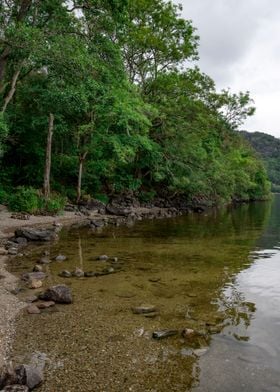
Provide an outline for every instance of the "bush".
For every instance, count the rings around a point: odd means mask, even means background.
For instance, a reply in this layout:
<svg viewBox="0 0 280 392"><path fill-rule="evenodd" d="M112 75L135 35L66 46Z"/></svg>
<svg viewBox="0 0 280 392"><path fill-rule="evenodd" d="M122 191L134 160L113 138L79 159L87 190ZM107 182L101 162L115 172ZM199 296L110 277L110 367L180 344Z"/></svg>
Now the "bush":
<svg viewBox="0 0 280 392"><path fill-rule="evenodd" d="M52 213L50 214L57 213L63 211L66 203L66 198L58 194L50 194L52 195L48 198L41 196L39 200L39 208L40 212L47 212Z"/></svg>
<svg viewBox="0 0 280 392"><path fill-rule="evenodd" d="M65 198L58 194L52 194L48 199L41 195L39 191L31 187L26 187L22 186L17 188L15 192L12 195L8 196L8 206L10 210L17 212L24 212L34 214L46 213L47 212L52 214L59 212L63 210L66 202ZM1 198L1 191L0 196Z"/></svg>
<svg viewBox="0 0 280 392"><path fill-rule="evenodd" d="M38 212L39 202L39 198L38 191L35 189L31 187L25 187L23 186L16 188L15 192L8 196L8 205L9 209L13 211L20 212L34 213Z"/></svg>
<svg viewBox="0 0 280 392"><path fill-rule="evenodd" d="M7 191L3 189L0 186L0 204L6 204L8 199L8 195Z"/></svg>

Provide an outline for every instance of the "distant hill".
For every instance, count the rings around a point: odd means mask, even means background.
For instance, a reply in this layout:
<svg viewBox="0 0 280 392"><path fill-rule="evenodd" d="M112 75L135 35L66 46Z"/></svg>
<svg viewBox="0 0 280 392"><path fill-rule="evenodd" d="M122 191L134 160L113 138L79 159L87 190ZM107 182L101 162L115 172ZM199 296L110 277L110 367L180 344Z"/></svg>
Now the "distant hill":
<svg viewBox="0 0 280 392"><path fill-rule="evenodd" d="M249 142L254 149L259 153L263 160L266 166L268 173L269 178L272 183L272 190L275 191L280 192L280 139L262 132L252 132L240 131L243 135Z"/></svg>

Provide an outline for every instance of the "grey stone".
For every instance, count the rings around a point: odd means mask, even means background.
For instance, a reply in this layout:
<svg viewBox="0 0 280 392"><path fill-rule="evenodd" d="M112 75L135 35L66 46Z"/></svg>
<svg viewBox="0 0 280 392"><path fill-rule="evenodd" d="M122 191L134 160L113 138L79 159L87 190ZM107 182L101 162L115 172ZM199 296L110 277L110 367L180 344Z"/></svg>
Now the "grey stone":
<svg viewBox="0 0 280 392"><path fill-rule="evenodd" d="M66 260L68 258L64 255L59 255L55 257L55 260L61 262Z"/></svg>
<svg viewBox="0 0 280 392"><path fill-rule="evenodd" d="M104 261L106 261L110 258L106 255L101 255L99 256L98 256L97 260Z"/></svg>
<svg viewBox="0 0 280 392"><path fill-rule="evenodd" d="M172 336L179 334L177 330L173 330L165 329L166 330L154 331L152 335L153 338L158 340Z"/></svg>
<svg viewBox="0 0 280 392"><path fill-rule="evenodd" d="M17 229L15 232L16 239L18 237L23 237L27 239L27 241L49 241L53 240L58 237L57 236L54 230L55 229L47 229L31 228L27 227L25 228Z"/></svg>
<svg viewBox="0 0 280 392"><path fill-rule="evenodd" d="M47 276L46 273L42 272L38 271L40 272L36 272L24 273L21 277L22 280L27 280L25 281L32 280L44 280L46 277Z"/></svg>
<svg viewBox="0 0 280 392"><path fill-rule="evenodd" d="M40 310L36 305L32 304L30 304L27 308L27 312L30 314L40 314Z"/></svg>
<svg viewBox="0 0 280 392"><path fill-rule="evenodd" d="M135 307L132 308L132 312L135 314L144 314L153 313L157 311L157 309L154 305L150 305L145 304Z"/></svg>
<svg viewBox="0 0 280 392"><path fill-rule="evenodd" d="M33 389L39 385L43 382L43 375L42 371L38 368L30 365L19 365L15 370L16 373L18 377L19 381L20 384L25 385L31 390Z"/></svg>
<svg viewBox="0 0 280 392"><path fill-rule="evenodd" d="M57 303L62 303L69 304L73 302L71 291L71 289L65 285L57 285L49 288L43 293L39 295L40 299L49 301L53 301Z"/></svg>
<svg viewBox="0 0 280 392"><path fill-rule="evenodd" d="M64 270L60 272L59 275L61 277L70 278L72 276L71 272L68 271L68 270Z"/></svg>
<svg viewBox="0 0 280 392"><path fill-rule="evenodd" d="M39 259L38 263L41 264L49 264L51 262L49 258L47 257L43 257Z"/></svg>
<svg viewBox="0 0 280 392"><path fill-rule="evenodd" d="M33 269L33 272L43 272L43 267L40 265L36 264Z"/></svg>
<svg viewBox="0 0 280 392"><path fill-rule="evenodd" d="M79 277L84 277L85 273L84 275L84 270L83 272L80 268L76 268L74 272L73 271L72 276Z"/></svg>

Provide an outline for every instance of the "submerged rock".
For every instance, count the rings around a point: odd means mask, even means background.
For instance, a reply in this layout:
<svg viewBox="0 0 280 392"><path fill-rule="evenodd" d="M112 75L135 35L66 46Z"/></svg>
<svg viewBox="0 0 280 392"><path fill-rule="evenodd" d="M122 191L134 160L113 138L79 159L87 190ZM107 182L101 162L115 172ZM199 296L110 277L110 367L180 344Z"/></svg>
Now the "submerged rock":
<svg viewBox="0 0 280 392"><path fill-rule="evenodd" d="M185 328L182 332L182 334L181 332L182 337L187 338L191 338L195 335L195 331L194 330L189 328Z"/></svg>
<svg viewBox="0 0 280 392"><path fill-rule="evenodd" d="M36 264L33 269L33 272L43 272L43 267L40 265Z"/></svg>
<svg viewBox="0 0 280 392"><path fill-rule="evenodd" d="M144 314L153 313L157 311L157 308L153 305L149 305L146 304L142 305L135 307L132 308L132 312L135 314Z"/></svg>
<svg viewBox="0 0 280 392"><path fill-rule="evenodd" d="M77 277L84 277L85 274L84 271L83 272L80 268L76 268L74 272L73 271L72 276Z"/></svg>
<svg viewBox="0 0 280 392"><path fill-rule="evenodd" d="M66 260L68 258L64 255L59 255L55 257L55 260L61 262Z"/></svg>
<svg viewBox="0 0 280 392"><path fill-rule="evenodd" d="M101 255L97 257L97 260L104 261L106 261L110 258L106 255Z"/></svg>
<svg viewBox="0 0 280 392"><path fill-rule="evenodd" d="M46 273L42 272L31 272L29 273L24 273L21 278L23 280L29 281L36 280L44 280L46 277L47 276Z"/></svg>
<svg viewBox="0 0 280 392"><path fill-rule="evenodd" d="M36 305L39 309L46 309L55 305L55 302L53 301L44 301L46 302L41 302Z"/></svg>
<svg viewBox="0 0 280 392"><path fill-rule="evenodd" d="M69 278L73 276L72 275L71 272L67 270L64 270L60 272L59 275L61 277Z"/></svg>
<svg viewBox="0 0 280 392"><path fill-rule="evenodd" d="M86 277L96 277L97 275L96 276L97 273L93 271L87 271L89 272L85 272L84 275Z"/></svg>
<svg viewBox="0 0 280 392"><path fill-rule="evenodd" d="M64 285L57 285L49 288L43 293L39 296L40 299L49 301L53 301L57 303L62 303L69 304L73 302L71 291L71 290L68 286Z"/></svg>
<svg viewBox="0 0 280 392"><path fill-rule="evenodd" d="M32 279L29 284L29 288L32 289L36 289L41 288L43 284L41 280L33 279Z"/></svg>
<svg viewBox="0 0 280 392"><path fill-rule="evenodd" d="M39 259L38 263L41 264L49 264L51 262L49 258L47 257L43 257Z"/></svg>
<svg viewBox="0 0 280 392"><path fill-rule="evenodd" d="M32 304L27 307L27 312L30 314L39 314L40 312L40 310L36 305Z"/></svg>
<svg viewBox="0 0 280 392"><path fill-rule="evenodd" d="M164 329L166 330L155 331L153 332L152 337L155 339L161 339L176 335L178 334L178 330Z"/></svg>

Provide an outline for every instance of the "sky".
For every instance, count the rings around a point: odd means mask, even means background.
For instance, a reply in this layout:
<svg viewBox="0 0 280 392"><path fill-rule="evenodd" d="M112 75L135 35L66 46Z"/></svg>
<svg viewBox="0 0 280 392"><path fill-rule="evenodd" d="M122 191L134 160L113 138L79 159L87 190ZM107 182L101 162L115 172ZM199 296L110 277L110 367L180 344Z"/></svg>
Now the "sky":
<svg viewBox="0 0 280 392"><path fill-rule="evenodd" d="M232 92L249 91L255 103L256 109L256 114L245 122L242 128L251 131L260 131L280 137L280 0L177 0L173 2L183 4L182 16L193 21L193 25L197 28L197 32L200 37L199 60L198 64L202 71L206 73L214 79L218 90L230 87Z"/></svg>

